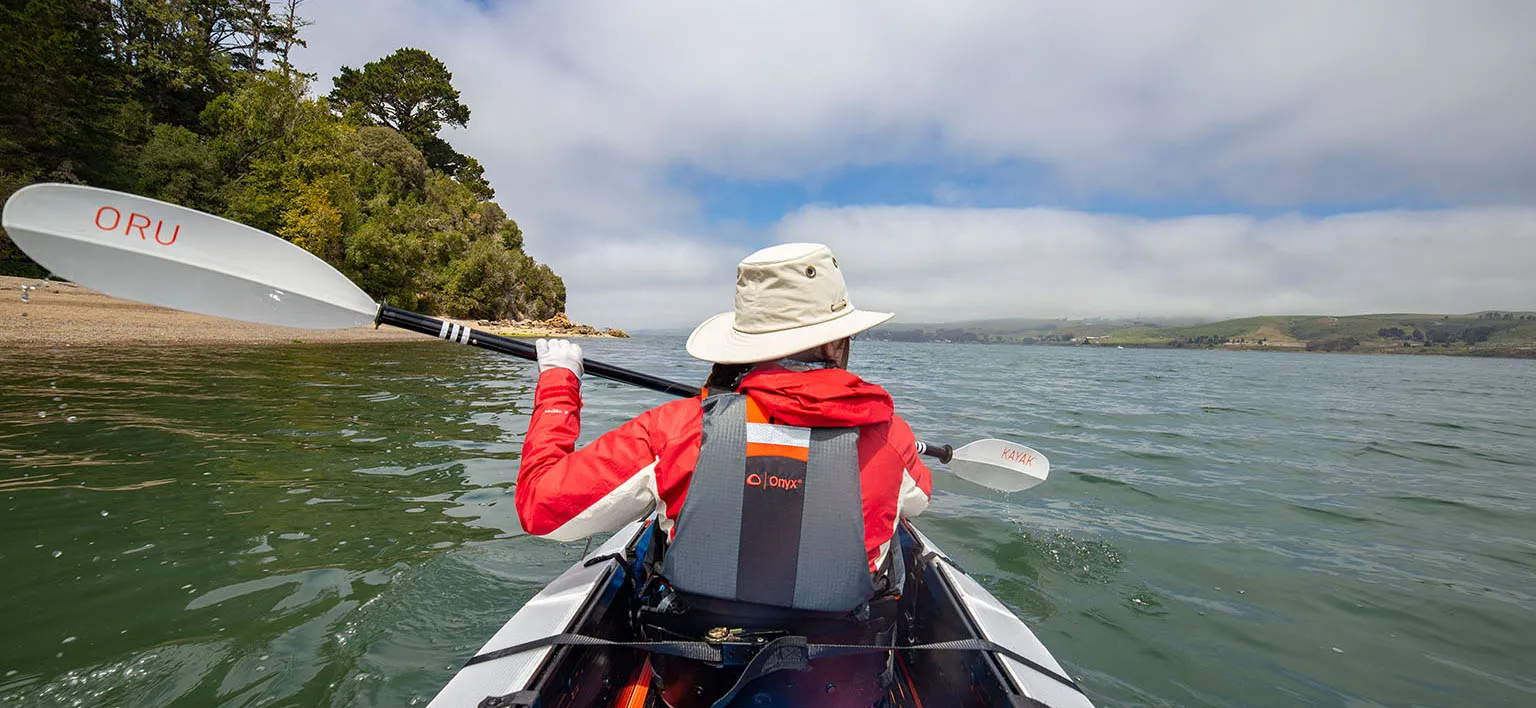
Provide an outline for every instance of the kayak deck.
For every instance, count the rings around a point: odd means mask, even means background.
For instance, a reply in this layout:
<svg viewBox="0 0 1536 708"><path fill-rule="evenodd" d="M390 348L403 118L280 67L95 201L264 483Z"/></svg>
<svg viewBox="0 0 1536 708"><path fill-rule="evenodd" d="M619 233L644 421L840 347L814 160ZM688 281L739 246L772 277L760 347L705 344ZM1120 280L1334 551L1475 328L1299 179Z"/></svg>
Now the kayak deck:
<svg viewBox="0 0 1536 708"><path fill-rule="evenodd" d="M1028 627L909 524L902 523L898 535L907 576L898 605L895 677L882 704L891 706L1022 706L1058 708L1091 708L1091 704ZM638 708L664 705L652 687L652 664L649 653L628 647L555 644L465 666L440 692L428 708L482 706L545 708ZM639 641L632 619L637 603L629 577L649 544L648 522L636 522L625 527L535 596L480 650L480 656L553 634L574 633L618 642ZM765 676L739 695L731 705L752 706L795 705L777 697L777 691L757 689L777 681L794 681L796 671ZM899 647L957 640L988 640L1011 651L1017 659L992 650L912 650ZM828 694L827 705L842 705L835 695Z"/></svg>

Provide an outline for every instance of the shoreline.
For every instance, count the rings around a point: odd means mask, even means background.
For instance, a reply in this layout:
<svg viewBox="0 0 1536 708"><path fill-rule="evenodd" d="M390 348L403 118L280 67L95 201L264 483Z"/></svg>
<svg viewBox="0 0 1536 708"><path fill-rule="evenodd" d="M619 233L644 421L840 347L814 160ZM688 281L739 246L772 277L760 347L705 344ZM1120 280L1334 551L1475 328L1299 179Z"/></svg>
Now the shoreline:
<svg viewBox="0 0 1536 708"><path fill-rule="evenodd" d="M1304 343L1297 345L1233 345L1199 346L1191 345L1176 347L1161 345L1127 343L1112 345L1107 344L1089 345L1095 348L1108 349L1118 346L1127 349L1172 350L1216 350L1316 354L1375 355L1390 356L1439 356L1485 358L1536 359L1536 348L1504 347L1469 348L1465 347L1437 347L1417 346L1405 348L1381 347L1360 347L1344 350L1308 349Z"/></svg>
<svg viewBox="0 0 1536 708"><path fill-rule="evenodd" d="M929 343L962 344L984 346L1005 346L1074 347L1107 350L1120 349L1190 351L1238 351L1284 353L1404 356L1442 356L1474 358L1536 359L1536 347L1485 347L1481 348L1416 346L1409 348L1391 348L1361 347L1345 350L1308 349L1303 343L1292 345L1197 345L1169 346L1165 344L1131 343L1111 343L1089 344L1061 342L1045 342L1026 344L1007 342L925 342ZM891 342L896 340L870 340L884 342Z"/></svg>
<svg viewBox="0 0 1536 708"><path fill-rule="evenodd" d="M336 330L313 330L257 324L179 311L115 298L73 283L0 275L0 348L47 346L292 345L345 343L432 342L433 338L399 328L366 326ZM550 321L493 322L470 320L448 320L507 337L628 337L622 332L577 325L560 315Z"/></svg>
<svg viewBox="0 0 1536 708"><path fill-rule="evenodd" d="M1191 351L1211 351L1215 350L1281 353L1407 356L1444 356L1468 358L1496 358L1536 360L1536 346L1430 346L1392 347L1360 346L1346 350L1308 349L1305 342L1267 344L1263 345L1249 344L1195 345L1170 346L1162 343L1130 342L1104 342L1089 344L1078 342L1040 342L1026 343L997 341L985 342L978 341L962 342L935 340L924 340L918 343L1014 347L1074 347L1107 350L1119 349ZM870 339L865 341L890 343L911 340Z"/></svg>

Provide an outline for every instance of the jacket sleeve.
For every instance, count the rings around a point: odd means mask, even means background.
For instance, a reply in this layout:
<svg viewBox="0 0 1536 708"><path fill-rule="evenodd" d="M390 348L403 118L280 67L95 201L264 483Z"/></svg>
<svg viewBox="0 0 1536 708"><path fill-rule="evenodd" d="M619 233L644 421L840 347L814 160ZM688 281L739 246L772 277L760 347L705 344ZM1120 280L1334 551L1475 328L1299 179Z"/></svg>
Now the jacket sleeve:
<svg viewBox="0 0 1536 708"><path fill-rule="evenodd" d="M533 411L525 439L515 499L520 521L527 533L562 541L575 540L618 528L649 513L657 500L656 461L649 428L654 411L649 411L603 435L579 451L573 450L580 433L580 382L573 373L560 367L541 372L535 394Z"/></svg>
<svg viewBox="0 0 1536 708"><path fill-rule="evenodd" d="M898 416L893 416L889 441L896 449L902 460L904 471L900 492L899 513L902 518L910 518L919 515L928 507L932 494L932 474L921 459L916 447L916 438L907 422Z"/></svg>

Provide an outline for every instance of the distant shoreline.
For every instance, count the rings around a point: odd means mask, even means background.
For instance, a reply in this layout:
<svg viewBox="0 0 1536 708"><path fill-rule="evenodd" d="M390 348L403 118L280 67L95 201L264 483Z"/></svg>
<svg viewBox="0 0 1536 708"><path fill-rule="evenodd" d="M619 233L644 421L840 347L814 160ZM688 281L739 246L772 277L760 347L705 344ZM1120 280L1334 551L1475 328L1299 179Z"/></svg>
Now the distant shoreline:
<svg viewBox="0 0 1536 708"><path fill-rule="evenodd" d="M934 324L886 324L860 336L864 339L894 341L963 342L1014 345L1081 346L1162 349L1223 349L1253 351L1302 351L1306 352L1467 356L1536 359L1536 311L1489 311L1461 314L1392 313L1351 315L1262 315L1204 323L1174 324L1107 318L1080 320L1015 318Z"/></svg>
<svg viewBox="0 0 1536 708"><path fill-rule="evenodd" d="M1228 344L1212 346L1188 345L1178 347L1159 344L1126 343L1122 344L1108 344L1074 345L1103 349L1122 348L1126 349L1201 350L1217 350L1325 354L1383 355L1400 356L1448 356L1486 358L1536 359L1536 348L1493 348L1439 347L1359 348L1343 350L1309 349L1304 345L1262 345ZM1075 346L1066 344L1051 344L1046 346Z"/></svg>
<svg viewBox="0 0 1536 708"><path fill-rule="evenodd" d="M6 276L0 276L0 348L71 346L157 346L278 345L401 342L429 342L433 339L401 328L367 326L338 330L311 330L256 324L200 315L118 299L72 283ZM502 336L614 337L626 335L613 329L605 332L581 325L559 326L541 322L509 323L484 323L454 320ZM22 301L23 286L40 286L27 292L28 302Z"/></svg>
<svg viewBox="0 0 1536 708"><path fill-rule="evenodd" d="M1313 354L1387 355L1392 356L1447 356L1481 358L1536 359L1536 348L1473 348L1459 347L1361 348L1342 350L1308 349L1303 342L1275 345L1229 344L1217 345L1202 345L1188 344L1177 346L1152 343L1027 342L923 340L918 343L959 344L1014 347L1073 347L1105 350L1120 349L1209 351L1213 350L1271 352ZM906 340L871 338L863 341L886 342L910 342Z"/></svg>

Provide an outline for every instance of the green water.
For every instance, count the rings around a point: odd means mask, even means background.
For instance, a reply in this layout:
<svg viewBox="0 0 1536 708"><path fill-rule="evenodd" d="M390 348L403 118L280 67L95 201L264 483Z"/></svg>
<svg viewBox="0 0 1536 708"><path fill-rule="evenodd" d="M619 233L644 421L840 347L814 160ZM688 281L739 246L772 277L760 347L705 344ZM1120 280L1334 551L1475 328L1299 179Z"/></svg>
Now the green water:
<svg viewBox="0 0 1536 708"><path fill-rule="evenodd" d="M1024 619L1101 706L1521 706L1536 700L1536 361L865 343L855 353L854 368L890 388L922 438L953 442L996 435L1028 443L1052 457L1053 480L1026 493L1002 496L945 476L921 527ZM524 537L511 504L531 386L530 365L427 340L419 344L231 349L0 350L0 654L0 704L34 706L387 706L423 704L520 604L578 557L583 547ZM703 376L674 337L590 342L588 355L681 380ZM589 380L586 439L665 398Z"/></svg>

